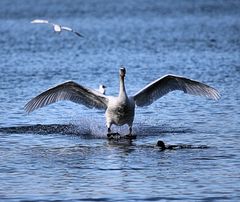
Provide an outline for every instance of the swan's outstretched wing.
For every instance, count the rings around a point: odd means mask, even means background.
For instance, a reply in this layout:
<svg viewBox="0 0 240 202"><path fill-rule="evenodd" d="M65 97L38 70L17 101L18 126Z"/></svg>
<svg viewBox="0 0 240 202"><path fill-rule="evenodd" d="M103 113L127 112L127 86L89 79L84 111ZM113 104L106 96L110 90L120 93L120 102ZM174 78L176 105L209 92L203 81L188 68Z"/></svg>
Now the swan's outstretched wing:
<svg viewBox="0 0 240 202"><path fill-rule="evenodd" d="M74 33L78 36L81 37L85 37L83 35L78 32L75 31L71 28L63 26L61 26L61 29L64 30L69 31Z"/></svg>
<svg viewBox="0 0 240 202"><path fill-rule="evenodd" d="M216 100L220 98L220 96L219 92L215 89L207 85L197 81L182 77L173 75L167 75L154 81L135 94L133 97L137 106L147 106L151 104L156 100L168 93L175 90L180 90L188 94L203 96Z"/></svg>
<svg viewBox="0 0 240 202"><path fill-rule="evenodd" d="M106 109L107 108L108 98L104 95L99 92L82 86L72 81L68 81L66 82L61 84L47 90L37 96L28 102L25 106L25 110L29 113L37 109L56 102L62 100L69 100L76 103L82 104L90 108Z"/></svg>

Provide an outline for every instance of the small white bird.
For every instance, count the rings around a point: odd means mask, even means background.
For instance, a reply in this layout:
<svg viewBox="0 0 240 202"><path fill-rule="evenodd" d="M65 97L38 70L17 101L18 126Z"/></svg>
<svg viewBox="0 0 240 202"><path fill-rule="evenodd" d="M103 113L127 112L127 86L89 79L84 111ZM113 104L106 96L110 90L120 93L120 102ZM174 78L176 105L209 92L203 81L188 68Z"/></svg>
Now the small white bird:
<svg viewBox="0 0 240 202"><path fill-rule="evenodd" d="M106 91L106 86L101 84L100 86L99 84L99 87L98 91L103 94L105 95Z"/></svg>
<svg viewBox="0 0 240 202"><path fill-rule="evenodd" d="M213 99L218 100L220 96L219 92L215 89L203 83L179 76L171 75L166 75L152 82L135 94L129 97L126 92L124 81L126 71L123 66L119 71L120 81L119 95L117 97L107 96L98 91L80 85L72 81L68 81L47 90L29 101L25 106L25 110L29 113L37 109L61 100L69 100L76 103L84 105L89 108L105 109L106 124L108 131L108 135L111 134L111 128L112 124L120 126L126 124L129 126L129 135L125 136L133 139L132 132L132 128L135 111L135 106L143 107L144 106L148 106L161 97L174 90L180 90L188 94L203 96Z"/></svg>
<svg viewBox="0 0 240 202"><path fill-rule="evenodd" d="M34 24L48 24L52 26L53 26L53 30L58 33L59 33L63 30L75 33L76 35L80 37L84 37L83 35L78 32L75 31L71 28L59 25L59 24L52 23L47 20L37 19L34 20L30 22Z"/></svg>

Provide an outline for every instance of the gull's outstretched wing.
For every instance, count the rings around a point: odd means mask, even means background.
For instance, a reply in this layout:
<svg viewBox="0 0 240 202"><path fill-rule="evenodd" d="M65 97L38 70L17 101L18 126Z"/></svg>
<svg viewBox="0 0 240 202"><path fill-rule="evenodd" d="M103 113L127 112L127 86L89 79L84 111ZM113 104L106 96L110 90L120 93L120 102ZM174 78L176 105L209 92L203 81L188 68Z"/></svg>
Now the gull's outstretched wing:
<svg viewBox="0 0 240 202"><path fill-rule="evenodd" d="M73 32L73 29L68 27L62 26L61 25L62 30L64 30L68 31Z"/></svg>
<svg viewBox="0 0 240 202"><path fill-rule="evenodd" d="M170 92L176 90L180 90L188 94L203 96L213 99L217 100L221 97L220 96L219 92L215 89L207 85L197 81L182 77L173 75L166 75L154 81L142 89L133 96L134 99L137 106L147 106L151 104L156 100Z"/></svg>
<svg viewBox="0 0 240 202"><path fill-rule="evenodd" d="M49 22L50 21L39 19L34 19L36 20L32 20L31 23L36 24L48 24Z"/></svg>
<svg viewBox="0 0 240 202"><path fill-rule="evenodd" d="M83 35L78 32L75 31L71 28L63 26L61 26L61 29L64 30L69 31L74 33L78 36L81 37L85 37Z"/></svg>
<svg viewBox="0 0 240 202"><path fill-rule="evenodd" d="M29 113L37 109L56 102L62 100L69 100L76 103L85 105L86 107L91 108L106 109L107 107L108 102L108 98L104 95L99 92L82 86L72 81L67 81L45 91L34 98L27 103L24 108Z"/></svg>

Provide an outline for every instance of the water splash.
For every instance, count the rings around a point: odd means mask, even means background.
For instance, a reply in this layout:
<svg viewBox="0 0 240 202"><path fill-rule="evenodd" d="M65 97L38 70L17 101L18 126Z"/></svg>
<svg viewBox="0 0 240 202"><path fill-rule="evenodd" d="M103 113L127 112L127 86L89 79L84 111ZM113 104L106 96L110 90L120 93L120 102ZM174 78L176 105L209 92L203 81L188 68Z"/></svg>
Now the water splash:
<svg viewBox="0 0 240 202"><path fill-rule="evenodd" d="M106 133L107 135L105 124L98 121L95 120L97 119L87 118L82 118L78 120L73 120L69 123L75 125L76 131L78 131L80 136L81 135L82 135L86 137L97 137L101 138L106 137Z"/></svg>

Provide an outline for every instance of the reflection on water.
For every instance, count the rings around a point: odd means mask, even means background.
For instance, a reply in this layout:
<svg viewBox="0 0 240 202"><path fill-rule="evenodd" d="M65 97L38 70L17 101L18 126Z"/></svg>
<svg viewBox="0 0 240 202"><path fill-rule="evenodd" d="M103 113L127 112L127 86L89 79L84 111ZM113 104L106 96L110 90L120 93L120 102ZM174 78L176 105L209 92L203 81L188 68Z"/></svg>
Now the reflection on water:
<svg viewBox="0 0 240 202"><path fill-rule="evenodd" d="M239 202L240 148L238 141L240 129L239 91L238 87L240 82L239 71L240 58L239 54L240 42L239 37L240 17L239 8L240 4L236 1L156 1L152 0L144 1L95 1L56 1L0 0L0 113L0 201L146 201L173 200L194 201L198 200L215 201L222 200ZM165 74L174 74L181 75L204 82L218 89L222 96L219 102L175 92L168 94L147 108L137 108L133 130L137 136L136 140L107 141L104 112L88 109L83 106L68 102L59 102L36 111L29 115L24 112L23 107L34 96L52 86L68 80L73 80L81 84L95 89L101 84L107 85L107 95L116 95L118 91L118 69L121 64L127 67L126 88L129 95L134 94L147 84ZM55 22L72 27L84 34L85 38L80 40L74 35L64 32L58 35L44 26L35 26L28 22L37 18L48 19ZM170 149L162 151L156 145L158 140L162 140L168 145L177 145L180 149ZM127 127L113 127L113 131L124 134L128 132ZM207 149L199 148L206 145Z"/></svg>

